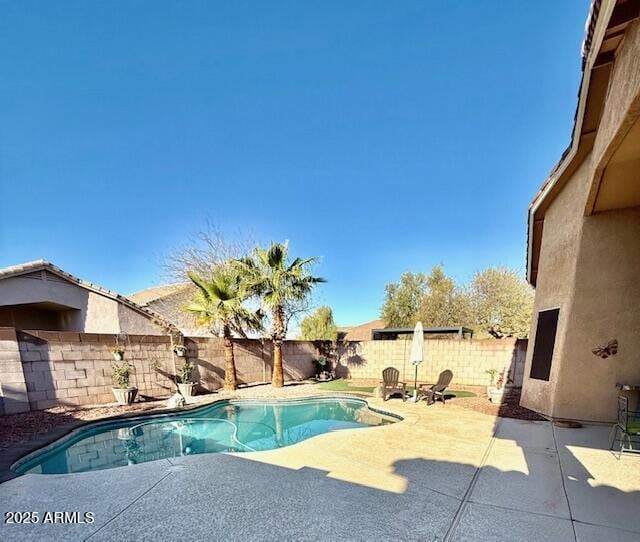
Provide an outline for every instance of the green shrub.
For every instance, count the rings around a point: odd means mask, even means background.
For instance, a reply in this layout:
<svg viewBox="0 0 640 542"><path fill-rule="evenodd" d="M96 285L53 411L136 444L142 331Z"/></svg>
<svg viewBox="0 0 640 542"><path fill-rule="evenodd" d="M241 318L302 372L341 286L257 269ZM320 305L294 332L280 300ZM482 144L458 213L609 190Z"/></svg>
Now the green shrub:
<svg viewBox="0 0 640 542"><path fill-rule="evenodd" d="M195 364L188 360L178 369L178 373L177 378L179 383L187 384L188 383L192 383L192 376L195 369Z"/></svg>
<svg viewBox="0 0 640 542"><path fill-rule="evenodd" d="M129 388L131 374L134 372L134 368L126 361L120 364L112 363L113 377L113 381L116 387L123 389Z"/></svg>

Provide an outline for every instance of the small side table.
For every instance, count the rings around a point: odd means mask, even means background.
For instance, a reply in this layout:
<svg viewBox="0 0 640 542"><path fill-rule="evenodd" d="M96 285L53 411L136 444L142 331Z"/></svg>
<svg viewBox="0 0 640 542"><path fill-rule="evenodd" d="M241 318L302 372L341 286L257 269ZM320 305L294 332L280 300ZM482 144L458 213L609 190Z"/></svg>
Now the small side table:
<svg viewBox="0 0 640 542"><path fill-rule="evenodd" d="M630 384L616 383L616 388L621 392L620 395L627 397L629 406L629 410L634 411L639 411L640 388L640 384Z"/></svg>

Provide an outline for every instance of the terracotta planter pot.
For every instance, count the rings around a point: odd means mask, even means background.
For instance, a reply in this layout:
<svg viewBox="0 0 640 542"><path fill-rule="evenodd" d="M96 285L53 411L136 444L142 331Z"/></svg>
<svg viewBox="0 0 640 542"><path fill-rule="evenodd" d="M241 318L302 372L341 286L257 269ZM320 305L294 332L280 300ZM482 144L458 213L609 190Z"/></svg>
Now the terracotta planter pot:
<svg viewBox="0 0 640 542"><path fill-rule="evenodd" d="M112 388L112 391L115 397L118 404L123 405L128 405L134 402L138 391L137 387L131 387L127 388Z"/></svg>
<svg viewBox="0 0 640 542"><path fill-rule="evenodd" d="M184 397L190 397L194 395L195 383L180 383L179 382L178 387L180 394Z"/></svg>

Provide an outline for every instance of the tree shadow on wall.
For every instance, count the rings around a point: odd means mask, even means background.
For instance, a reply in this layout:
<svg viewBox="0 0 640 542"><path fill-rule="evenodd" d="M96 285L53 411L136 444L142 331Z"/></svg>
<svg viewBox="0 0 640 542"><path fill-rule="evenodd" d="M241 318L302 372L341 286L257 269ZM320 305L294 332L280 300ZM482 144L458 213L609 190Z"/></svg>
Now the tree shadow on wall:
<svg viewBox="0 0 640 542"><path fill-rule="evenodd" d="M339 337L336 342L330 341L316 341L315 343L320 355L330 361L332 365L332 371L335 378L351 378L351 373L350 368L358 368L366 365L366 361L362 355L362 346L360 341L349 341Z"/></svg>
<svg viewBox="0 0 640 542"><path fill-rule="evenodd" d="M187 349L185 360L191 361L195 366L193 377L197 383L196 387L198 391L203 391L209 393L221 388L224 384L224 369L216 365L210 361L200 356L199 344L195 341L185 338L185 345Z"/></svg>

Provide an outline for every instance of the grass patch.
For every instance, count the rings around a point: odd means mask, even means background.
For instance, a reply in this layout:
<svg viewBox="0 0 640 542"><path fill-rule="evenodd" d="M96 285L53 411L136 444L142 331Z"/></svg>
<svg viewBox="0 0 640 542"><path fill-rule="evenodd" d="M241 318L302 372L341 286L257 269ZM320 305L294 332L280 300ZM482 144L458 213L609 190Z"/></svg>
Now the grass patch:
<svg viewBox="0 0 640 542"><path fill-rule="evenodd" d="M469 391L457 390L452 390L446 389L446 397L456 397L460 398L467 397L474 397L477 395L474 393ZM407 393L412 396L414 391L414 386L407 386Z"/></svg>
<svg viewBox="0 0 640 542"><path fill-rule="evenodd" d="M458 398L471 397L476 397L476 394L472 392L468 391L460 390L450 390L452 391L447 390L447 395L451 395Z"/></svg>
<svg viewBox="0 0 640 542"><path fill-rule="evenodd" d="M319 383L318 386L320 389L328 391L349 392L361 392L372 394L376 386L359 386L351 385L348 380L341 379L337 379L332 381Z"/></svg>
<svg viewBox="0 0 640 542"><path fill-rule="evenodd" d="M352 392L372 394L376 386L362 386L352 385L348 380L342 379L337 379L332 381L319 383L318 386L321 390L339 392ZM461 398L466 397L476 397L476 394L472 392L459 390L447 390L447 395L453 397L457 397ZM408 386L407 389L408 394L412 395L414 390L413 386Z"/></svg>

